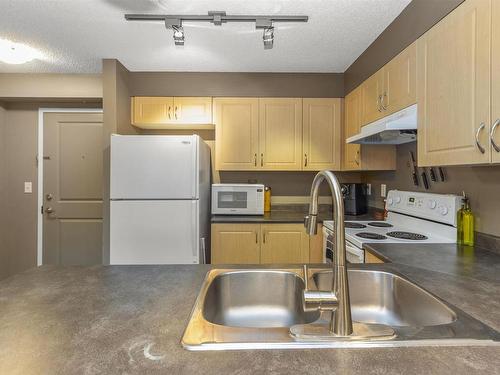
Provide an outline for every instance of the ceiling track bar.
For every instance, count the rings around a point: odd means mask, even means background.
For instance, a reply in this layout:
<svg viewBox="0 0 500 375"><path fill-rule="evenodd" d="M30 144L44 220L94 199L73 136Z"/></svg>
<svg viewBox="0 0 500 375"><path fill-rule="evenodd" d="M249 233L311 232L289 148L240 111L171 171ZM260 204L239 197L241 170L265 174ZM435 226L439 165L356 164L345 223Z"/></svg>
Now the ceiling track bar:
<svg viewBox="0 0 500 375"><path fill-rule="evenodd" d="M230 22L255 22L258 20L265 19L274 22L308 22L308 16L288 16L280 15L276 16L258 15L219 15L220 19L223 23ZM216 16L212 15L170 15L148 14L126 14L125 19L129 21L164 21L168 19L178 19L184 21L206 21L213 22Z"/></svg>

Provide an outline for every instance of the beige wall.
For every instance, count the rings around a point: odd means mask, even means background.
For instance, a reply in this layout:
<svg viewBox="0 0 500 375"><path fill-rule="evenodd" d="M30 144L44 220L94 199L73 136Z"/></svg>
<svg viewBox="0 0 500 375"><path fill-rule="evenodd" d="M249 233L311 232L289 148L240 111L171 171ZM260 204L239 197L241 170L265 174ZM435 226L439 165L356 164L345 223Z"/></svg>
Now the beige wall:
<svg viewBox="0 0 500 375"><path fill-rule="evenodd" d="M50 98L55 100L60 99L88 99L93 100L102 98L102 80L100 74L22 74L0 73L0 98L12 98L16 100L23 99L39 99L46 100Z"/></svg>
<svg viewBox="0 0 500 375"><path fill-rule="evenodd" d="M478 166L474 167L452 167L444 168L447 178L446 183L431 183L431 189L427 192L460 194L463 190L470 196L472 208L476 215L477 221L476 230L483 233L500 236L500 166ZM416 154L416 143L398 146L397 157L397 170L393 172L375 172L365 173L363 177L364 181L372 184L372 195L369 203L378 207L383 207L383 200L380 196L380 183L387 183L387 189L393 189L417 191L425 191L422 187L418 188L413 185L408 162L410 149Z"/></svg>
<svg viewBox="0 0 500 375"><path fill-rule="evenodd" d="M7 201L6 197L7 177L5 158L6 158L5 123L6 112L1 103L0 104L0 212L5 213ZM6 221L6 215L0 215L0 280L4 278L8 275L8 257Z"/></svg>

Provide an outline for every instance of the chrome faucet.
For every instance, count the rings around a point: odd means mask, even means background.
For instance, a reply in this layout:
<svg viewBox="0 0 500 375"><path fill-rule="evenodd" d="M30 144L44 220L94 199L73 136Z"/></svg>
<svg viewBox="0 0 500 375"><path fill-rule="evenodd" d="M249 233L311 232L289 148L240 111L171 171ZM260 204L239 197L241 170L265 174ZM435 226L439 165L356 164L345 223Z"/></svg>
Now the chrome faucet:
<svg viewBox="0 0 500 375"><path fill-rule="evenodd" d="M308 234L313 235L317 233L318 198L320 185L325 180L327 181L331 191L333 202L333 210L334 230L335 252L332 265L333 269L333 282L331 291L312 291L308 289L308 273L307 266L304 264L304 271L305 289L303 293L304 308L306 311L315 310L327 310L332 311L332 316L329 329L330 333L339 336L350 336L353 332L347 271L346 266L346 258L343 199L341 187L334 173L330 171L320 171L315 177L311 186L309 213L305 218L304 225Z"/></svg>

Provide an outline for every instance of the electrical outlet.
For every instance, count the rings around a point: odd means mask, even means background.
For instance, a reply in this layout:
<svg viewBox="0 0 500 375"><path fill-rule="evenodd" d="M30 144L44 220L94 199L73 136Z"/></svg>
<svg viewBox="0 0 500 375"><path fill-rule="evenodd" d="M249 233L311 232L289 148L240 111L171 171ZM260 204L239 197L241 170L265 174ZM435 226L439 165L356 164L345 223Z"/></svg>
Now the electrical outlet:
<svg viewBox="0 0 500 375"><path fill-rule="evenodd" d="M381 197L386 197L387 192L386 189L387 189L386 184L381 184Z"/></svg>
<svg viewBox="0 0 500 375"><path fill-rule="evenodd" d="M367 192L366 192L369 197L371 194L371 184L367 184Z"/></svg>
<svg viewBox="0 0 500 375"><path fill-rule="evenodd" d="M24 193L32 193L32 182L24 182Z"/></svg>

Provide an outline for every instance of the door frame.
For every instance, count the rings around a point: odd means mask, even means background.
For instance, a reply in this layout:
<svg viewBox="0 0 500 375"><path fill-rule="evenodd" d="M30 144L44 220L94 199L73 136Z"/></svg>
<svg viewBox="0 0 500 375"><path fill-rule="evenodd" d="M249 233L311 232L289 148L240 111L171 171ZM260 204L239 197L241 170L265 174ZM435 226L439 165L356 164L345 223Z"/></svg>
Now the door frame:
<svg viewBox="0 0 500 375"><path fill-rule="evenodd" d="M41 266L43 263L43 214L41 210L43 203L43 145L44 115L47 113L103 113L103 108L38 108L38 125L37 129L38 133L37 138L37 165L38 169L37 174L37 266Z"/></svg>

